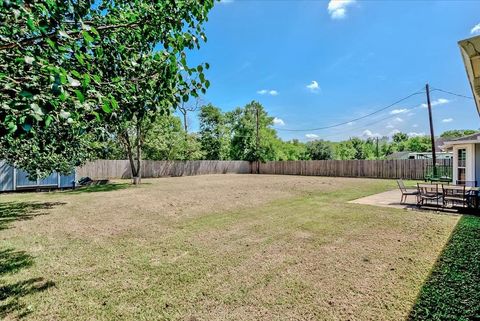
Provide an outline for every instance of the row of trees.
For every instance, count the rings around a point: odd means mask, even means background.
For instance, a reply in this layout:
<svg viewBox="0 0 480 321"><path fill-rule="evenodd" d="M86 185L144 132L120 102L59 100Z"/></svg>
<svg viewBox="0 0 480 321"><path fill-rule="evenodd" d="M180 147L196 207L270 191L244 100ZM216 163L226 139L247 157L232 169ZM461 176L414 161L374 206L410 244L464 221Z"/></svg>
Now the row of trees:
<svg viewBox="0 0 480 321"><path fill-rule="evenodd" d="M146 135L143 154L146 159L159 160L195 160L199 159L216 160L244 160L251 161L288 160L363 159L383 159L395 152L409 151L414 152L424 152L431 151L431 142L429 136L420 136L410 137L404 133L396 133L393 137L371 138L364 139L355 137L339 142L316 140L305 142L297 140L284 141L278 137L277 133L273 128L273 119L259 102L253 101L245 106L225 113L219 108L210 104L188 109L193 110L198 109L199 125L199 131L195 133L188 133L186 125L182 126L186 121L185 114L181 112L182 118L172 114L159 118L152 124L151 129ZM116 137L111 135L111 139L99 145L97 158L117 159L126 157L125 151ZM444 132L441 136L445 138L455 138L474 133L474 130L457 130Z"/></svg>

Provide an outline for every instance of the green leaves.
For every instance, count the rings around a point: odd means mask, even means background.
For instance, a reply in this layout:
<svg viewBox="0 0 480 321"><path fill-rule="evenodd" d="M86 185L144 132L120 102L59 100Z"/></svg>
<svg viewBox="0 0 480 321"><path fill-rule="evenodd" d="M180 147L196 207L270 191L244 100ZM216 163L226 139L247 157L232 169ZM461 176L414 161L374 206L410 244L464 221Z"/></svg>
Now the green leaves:
<svg viewBox="0 0 480 321"><path fill-rule="evenodd" d="M110 103L111 102L106 99L103 102L102 106L102 110L107 113L110 113L112 111Z"/></svg>
<svg viewBox="0 0 480 321"><path fill-rule="evenodd" d="M27 90L23 90L20 92L20 96L26 98L31 99L29 98L33 98L33 94L29 91Z"/></svg>
<svg viewBox="0 0 480 321"><path fill-rule="evenodd" d="M94 39L87 31L82 31L82 35L84 39L87 43L91 43L95 40Z"/></svg>
<svg viewBox="0 0 480 321"><path fill-rule="evenodd" d="M137 118L155 117L165 110L174 107L180 99L188 100L189 96L204 92L209 85L204 74L207 65L192 68L187 65L186 53L190 48L198 47L204 37L203 24L209 11L213 6L213 1L175 0L153 1L94 1L76 1L74 6L70 1L45 0L24 2L11 0L7 6L5 1L0 1L0 22L9 28L1 27L0 62L2 69L0 76L0 148L3 157L28 169L38 168L48 170L84 161L86 155L73 145L83 145L83 138L99 128L122 126ZM162 43L166 49L159 53L153 48ZM31 149L22 149L22 145L30 145Z"/></svg>
<svg viewBox="0 0 480 321"><path fill-rule="evenodd" d="M84 103L85 102L85 98L83 94L80 90L75 90L75 95L76 93L77 99L78 99L80 103Z"/></svg>

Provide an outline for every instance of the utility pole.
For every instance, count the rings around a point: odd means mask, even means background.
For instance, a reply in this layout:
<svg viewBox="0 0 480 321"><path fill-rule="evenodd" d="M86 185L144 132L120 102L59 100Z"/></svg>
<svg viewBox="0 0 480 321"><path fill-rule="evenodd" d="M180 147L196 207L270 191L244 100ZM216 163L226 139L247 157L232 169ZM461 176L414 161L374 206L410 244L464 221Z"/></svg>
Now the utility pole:
<svg viewBox="0 0 480 321"><path fill-rule="evenodd" d="M432 114L430 96L429 84L427 82L426 87L426 92L427 102L429 117L430 130L431 142L432 153L433 171L433 175L435 178L437 174L436 167L436 153L435 148L436 150L434 132Z"/></svg>
<svg viewBox="0 0 480 321"><path fill-rule="evenodd" d="M259 126L259 109L257 104L256 106L256 162L257 160L256 168L257 166L256 171L258 175L259 173L259 168L260 170L259 161L259 149L260 145Z"/></svg>

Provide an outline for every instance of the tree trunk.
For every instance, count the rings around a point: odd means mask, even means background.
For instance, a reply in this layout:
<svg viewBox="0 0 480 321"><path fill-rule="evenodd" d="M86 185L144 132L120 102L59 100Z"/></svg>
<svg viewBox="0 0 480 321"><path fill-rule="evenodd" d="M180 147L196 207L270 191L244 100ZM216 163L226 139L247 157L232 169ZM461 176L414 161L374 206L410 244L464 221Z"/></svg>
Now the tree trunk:
<svg viewBox="0 0 480 321"><path fill-rule="evenodd" d="M137 160L137 167L133 156L133 151L128 132L125 132L125 144L130 165L131 169L132 178L132 182L134 185L138 185L140 183L140 179L138 178L140 166L139 167L139 163Z"/></svg>
<svg viewBox="0 0 480 321"><path fill-rule="evenodd" d="M184 129L186 134L188 134L188 130L187 117L187 112L185 111L186 112L182 112L183 116Z"/></svg>
<svg viewBox="0 0 480 321"><path fill-rule="evenodd" d="M142 154L141 156L142 140L141 123L137 121L136 131L137 139L136 153L137 159L137 173L136 177L133 178L133 185L137 185L141 183L141 160Z"/></svg>

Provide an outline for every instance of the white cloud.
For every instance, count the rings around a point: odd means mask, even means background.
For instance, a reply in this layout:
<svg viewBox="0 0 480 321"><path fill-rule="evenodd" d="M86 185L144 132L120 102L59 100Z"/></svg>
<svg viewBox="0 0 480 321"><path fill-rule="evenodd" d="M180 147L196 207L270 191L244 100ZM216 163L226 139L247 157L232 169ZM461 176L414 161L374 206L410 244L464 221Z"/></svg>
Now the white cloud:
<svg viewBox="0 0 480 321"><path fill-rule="evenodd" d="M232 3L235 1L233 0L220 0L219 3L222 4L227 4Z"/></svg>
<svg viewBox="0 0 480 321"><path fill-rule="evenodd" d="M444 123L448 123L453 121L453 118L445 118L447 119L443 119L442 122Z"/></svg>
<svg viewBox="0 0 480 321"><path fill-rule="evenodd" d="M408 109L395 109L391 111L390 114L394 115L395 114L399 114L408 112Z"/></svg>
<svg viewBox="0 0 480 321"><path fill-rule="evenodd" d="M423 132L411 132L407 134L408 136L413 137L421 136L425 136L425 133Z"/></svg>
<svg viewBox="0 0 480 321"><path fill-rule="evenodd" d="M352 126L355 122L348 122L347 124L348 126Z"/></svg>
<svg viewBox="0 0 480 321"><path fill-rule="evenodd" d="M431 106L434 107L434 106L446 104L450 102L450 100L443 98L439 98L439 99L431 101ZM429 106L425 103L424 103L420 105L422 106L420 107L426 108Z"/></svg>
<svg viewBox="0 0 480 321"><path fill-rule="evenodd" d="M418 126L418 124L413 124L412 126L413 128L417 128Z"/></svg>
<svg viewBox="0 0 480 321"><path fill-rule="evenodd" d="M275 117L273 120L274 125L280 126L284 126L285 124L285 123L282 119Z"/></svg>
<svg viewBox="0 0 480 321"><path fill-rule="evenodd" d="M310 84L305 87L310 90L310 91L315 93L319 91L320 89L320 87L317 81L313 80Z"/></svg>
<svg viewBox="0 0 480 321"><path fill-rule="evenodd" d="M392 130L389 134L391 136L396 135L394 134L400 133L400 130L396 129Z"/></svg>
<svg viewBox="0 0 480 321"><path fill-rule="evenodd" d="M373 132L369 130L365 130L363 133L363 137L364 136L369 138L380 137L382 136L378 133L373 133Z"/></svg>
<svg viewBox="0 0 480 321"><path fill-rule="evenodd" d="M386 128L389 129L396 127L390 123L386 125Z"/></svg>
<svg viewBox="0 0 480 321"><path fill-rule="evenodd" d="M473 34L480 34L480 23L476 25L471 29L470 33Z"/></svg>
<svg viewBox="0 0 480 321"><path fill-rule="evenodd" d="M403 119L399 117L396 117L394 120L397 122L403 122Z"/></svg>
<svg viewBox="0 0 480 321"><path fill-rule="evenodd" d="M307 139L314 140L319 138L319 136L315 134L306 134L305 136Z"/></svg>
<svg viewBox="0 0 480 321"><path fill-rule="evenodd" d="M273 96L275 96L279 94L278 91L274 90L273 90L261 89L263 90L258 90L257 93L261 95L263 95L267 94Z"/></svg>
<svg viewBox="0 0 480 321"><path fill-rule="evenodd" d="M342 19L346 17L346 8L356 2L356 0L330 0L327 8L330 15L332 19Z"/></svg>

